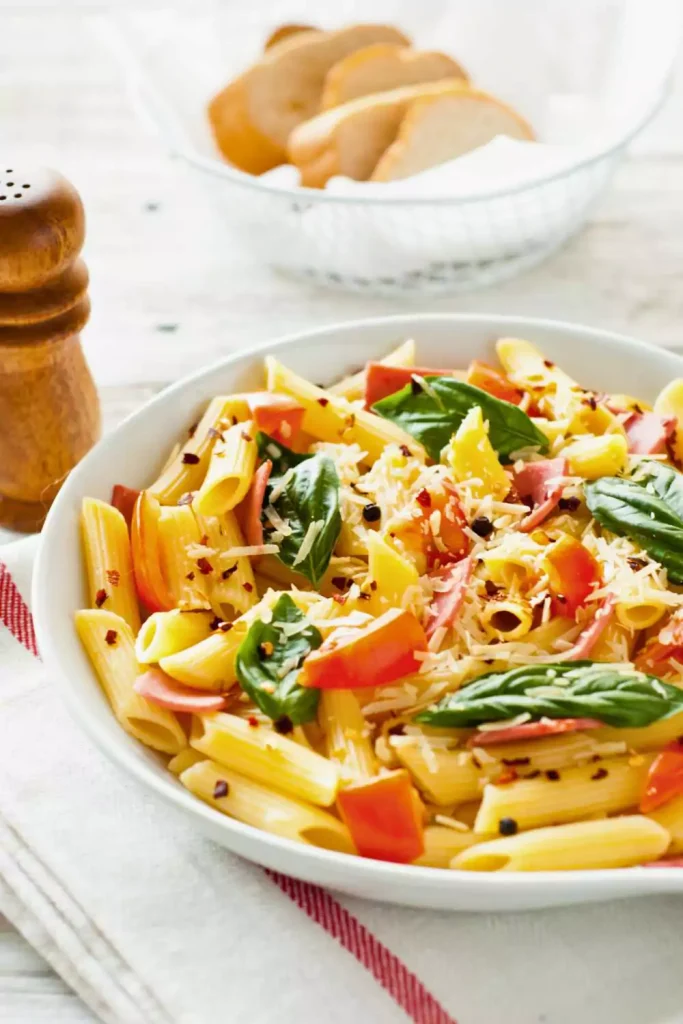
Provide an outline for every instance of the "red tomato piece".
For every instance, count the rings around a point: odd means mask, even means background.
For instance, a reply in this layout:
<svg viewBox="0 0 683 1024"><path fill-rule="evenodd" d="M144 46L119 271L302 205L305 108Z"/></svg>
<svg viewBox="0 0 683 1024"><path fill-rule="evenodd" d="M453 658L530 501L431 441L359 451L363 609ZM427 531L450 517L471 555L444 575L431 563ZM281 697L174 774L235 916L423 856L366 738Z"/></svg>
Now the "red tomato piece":
<svg viewBox="0 0 683 1024"><path fill-rule="evenodd" d="M123 514L123 515L130 530L134 507L140 493L138 490L129 488L123 485L116 484L113 488L110 503Z"/></svg>
<svg viewBox="0 0 683 1024"><path fill-rule="evenodd" d="M340 632L340 636L328 638L317 650L310 653L303 664L303 672L299 680L302 685L324 689L352 689L380 686L416 671L420 664L414 652L427 650L427 638L421 625L412 612L398 609L391 609L362 629L351 629Z"/></svg>
<svg viewBox="0 0 683 1024"><path fill-rule="evenodd" d="M261 521L261 516L266 488L272 468L271 460L265 460L255 471L248 493L236 510L237 517L248 545L261 545L263 541L263 525Z"/></svg>
<svg viewBox="0 0 683 1024"><path fill-rule="evenodd" d="M155 705L180 713L185 712L193 714L223 710L226 704L226 697L219 693L209 693L183 686L174 680L159 668L151 668L138 677L133 686L136 692Z"/></svg>
<svg viewBox="0 0 683 1024"><path fill-rule="evenodd" d="M664 748L657 756L651 765L648 774L645 791L640 803L640 810L644 813L649 813L679 795L683 794L683 741L675 740Z"/></svg>
<svg viewBox="0 0 683 1024"><path fill-rule="evenodd" d="M160 515L160 504L148 491L141 491L134 508L131 529L131 547L133 568L137 592L141 601L150 612L171 610L175 607L161 568L158 522Z"/></svg>
<svg viewBox="0 0 683 1024"><path fill-rule="evenodd" d="M660 631L658 636L650 639L636 656L634 663L638 670L660 676L664 675L676 669L672 662L683 663L683 619L680 615L674 614Z"/></svg>
<svg viewBox="0 0 683 1024"><path fill-rule="evenodd" d="M586 600L601 583L599 564L591 553L577 540L567 534L551 546L544 560L549 582L549 588L553 599L552 606L554 615L575 616L578 609L583 606Z"/></svg>
<svg viewBox="0 0 683 1024"><path fill-rule="evenodd" d="M495 397L515 405L519 405L524 397L522 389L518 388L501 372L479 360L473 360L468 367L467 376L467 383L477 387Z"/></svg>
<svg viewBox="0 0 683 1024"><path fill-rule="evenodd" d="M451 369L440 369L420 367L394 367L385 365L379 362L368 362L366 366L365 403L368 410L374 404L384 398L395 393L411 383L414 374L423 377L430 376L453 376L455 372Z"/></svg>
<svg viewBox="0 0 683 1024"><path fill-rule="evenodd" d="M399 863L409 863L424 853L424 833L422 819L422 806L407 772L402 769L351 785L339 792L338 806L342 818L349 829L359 854L365 857Z"/></svg>
<svg viewBox="0 0 683 1024"><path fill-rule="evenodd" d="M589 718L565 718L530 722L490 731L484 731L474 734L468 741L468 747L480 746L485 747L512 742L532 739L571 732L598 728L602 726L602 722Z"/></svg>
<svg viewBox="0 0 683 1024"><path fill-rule="evenodd" d="M256 428L284 444L291 446L292 437L300 430L305 412L304 408L294 399L285 395L265 391L246 394L245 397Z"/></svg>

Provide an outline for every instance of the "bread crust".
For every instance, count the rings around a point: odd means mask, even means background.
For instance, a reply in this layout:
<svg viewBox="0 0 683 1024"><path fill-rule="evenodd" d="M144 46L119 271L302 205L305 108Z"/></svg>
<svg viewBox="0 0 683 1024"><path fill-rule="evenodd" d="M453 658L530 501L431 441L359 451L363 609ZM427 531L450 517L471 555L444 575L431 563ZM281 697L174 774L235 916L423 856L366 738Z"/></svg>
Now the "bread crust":
<svg viewBox="0 0 683 1024"><path fill-rule="evenodd" d="M369 94L387 91L391 89L449 78L468 80L468 75L459 63L440 51L418 51L393 43L377 43L355 51L336 63L327 74L321 101L321 110L326 110Z"/></svg>

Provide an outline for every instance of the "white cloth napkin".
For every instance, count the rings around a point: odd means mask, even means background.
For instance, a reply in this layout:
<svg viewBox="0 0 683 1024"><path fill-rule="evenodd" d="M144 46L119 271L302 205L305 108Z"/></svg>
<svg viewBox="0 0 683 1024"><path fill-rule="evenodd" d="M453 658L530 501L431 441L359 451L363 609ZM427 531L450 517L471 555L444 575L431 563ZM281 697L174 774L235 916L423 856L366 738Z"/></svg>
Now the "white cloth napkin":
<svg viewBox="0 0 683 1024"><path fill-rule="evenodd" d="M500 1024L672 1024L683 1019L681 900L665 897L523 914L483 915L422 912L338 897L306 884L264 872L201 838L190 825L116 770L91 746L65 712L37 655L27 600L34 544L20 541L0 551L0 909L105 1023L112 1024L312 1024L316 1022L374 1024Z"/></svg>

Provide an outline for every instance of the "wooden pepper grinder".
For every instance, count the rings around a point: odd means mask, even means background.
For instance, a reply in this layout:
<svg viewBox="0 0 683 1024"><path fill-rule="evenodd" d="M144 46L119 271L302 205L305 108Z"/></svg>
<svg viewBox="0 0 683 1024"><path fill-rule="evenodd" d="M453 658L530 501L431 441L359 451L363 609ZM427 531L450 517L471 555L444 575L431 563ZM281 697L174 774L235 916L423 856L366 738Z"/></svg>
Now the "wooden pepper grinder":
<svg viewBox="0 0 683 1024"><path fill-rule="evenodd" d="M79 333L88 320L90 306L87 294L88 272L79 255L84 239L84 210L78 193L64 177L49 169L28 172L10 163L0 166L0 525L29 532L39 530L55 495L69 472L92 446L100 434L99 400L80 343Z"/></svg>

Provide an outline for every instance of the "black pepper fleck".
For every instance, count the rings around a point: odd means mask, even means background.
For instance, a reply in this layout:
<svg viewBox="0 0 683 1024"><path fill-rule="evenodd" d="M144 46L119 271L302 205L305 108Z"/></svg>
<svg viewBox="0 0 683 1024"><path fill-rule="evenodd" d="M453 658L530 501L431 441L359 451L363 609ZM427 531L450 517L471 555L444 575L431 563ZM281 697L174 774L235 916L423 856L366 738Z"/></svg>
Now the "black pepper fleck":
<svg viewBox="0 0 683 1024"><path fill-rule="evenodd" d="M499 833L504 836L510 836L515 835L518 831L518 823L513 817L504 817L499 820Z"/></svg>
<svg viewBox="0 0 683 1024"><path fill-rule="evenodd" d="M560 778L560 773L556 770L552 769L545 772L546 778L550 781L558 781Z"/></svg>
<svg viewBox="0 0 683 1024"><path fill-rule="evenodd" d="M472 521L471 526L472 531L479 537L486 538L490 536L494 529L493 523L485 516L478 516Z"/></svg>
<svg viewBox="0 0 683 1024"><path fill-rule="evenodd" d="M578 497L573 496L566 498L560 498L558 504L559 509L567 511L575 511L579 508L581 503Z"/></svg>
<svg viewBox="0 0 683 1024"><path fill-rule="evenodd" d="M223 780L217 780L214 788L213 795L213 799L219 799L224 797L228 795L229 791L229 787L227 781Z"/></svg>
<svg viewBox="0 0 683 1024"><path fill-rule="evenodd" d="M376 503L369 503L362 509L362 515L366 522L376 522L380 520L381 516L381 509Z"/></svg>
<svg viewBox="0 0 683 1024"><path fill-rule="evenodd" d="M608 770L603 767L598 769L591 777L592 780L600 780L608 776Z"/></svg>
<svg viewBox="0 0 683 1024"><path fill-rule="evenodd" d="M283 735L290 734L293 730L294 726L291 720L288 716L284 715L274 721L274 728L276 732Z"/></svg>

